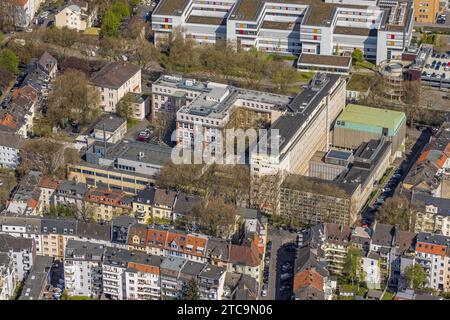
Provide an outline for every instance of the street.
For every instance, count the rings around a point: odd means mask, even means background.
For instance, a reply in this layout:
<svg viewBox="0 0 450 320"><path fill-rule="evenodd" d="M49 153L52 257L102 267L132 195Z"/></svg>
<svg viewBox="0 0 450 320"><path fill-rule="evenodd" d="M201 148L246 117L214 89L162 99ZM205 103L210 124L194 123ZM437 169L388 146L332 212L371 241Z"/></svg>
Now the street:
<svg viewBox="0 0 450 320"><path fill-rule="evenodd" d="M269 264L269 274L267 296L260 299L265 300L290 300L292 295L293 272L294 272L295 260L296 251L291 251L292 246L289 244L295 244L297 233L292 233L286 230L280 230L271 226L269 229L269 239L272 243L271 254ZM291 268L290 272L292 276L291 278L285 281L281 281L280 277L282 273L282 266L286 265L286 261L290 264ZM281 294L280 289L282 283L289 283L290 289L282 292Z"/></svg>

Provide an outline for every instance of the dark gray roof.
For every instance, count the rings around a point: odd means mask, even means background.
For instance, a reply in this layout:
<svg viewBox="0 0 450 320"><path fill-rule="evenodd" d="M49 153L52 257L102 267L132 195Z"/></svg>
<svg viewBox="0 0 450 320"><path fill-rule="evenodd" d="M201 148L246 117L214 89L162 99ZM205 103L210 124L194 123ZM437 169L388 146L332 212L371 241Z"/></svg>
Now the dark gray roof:
<svg viewBox="0 0 450 320"><path fill-rule="evenodd" d="M78 241L70 239L66 244L65 253L65 259L87 261L95 261L102 262L103 255L106 249L104 246L93 243L86 241Z"/></svg>
<svg viewBox="0 0 450 320"><path fill-rule="evenodd" d="M18 251L27 250L31 252L33 248L34 242L34 240L26 238L20 237L16 237L6 234L0 234L0 252L7 252L12 249L12 251Z"/></svg>
<svg viewBox="0 0 450 320"><path fill-rule="evenodd" d="M197 277L202 271L205 267L205 264L191 261L187 261L183 267L181 271L181 273L189 276L193 276Z"/></svg>
<svg viewBox="0 0 450 320"><path fill-rule="evenodd" d="M412 204L417 205L421 207L424 205L426 206L431 205L437 207L437 214L443 216L449 216L450 214L450 199L435 197L431 195L423 193L418 192L414 192L412 193L411 202Z"/></svg>
<svg viewBox="0 0 450 320"><path fill-rule="evenodd" d="M123 227L127 228L131 225L136 223L136 219L134 217L128 216L117 216L119 217L114 217L112 220L112 225L115 227Z"/></svg>
<svg viewBox="0 0 450 320"><path fill-rule="evenodd" d="M58 193L69 195L77 195L84 196L88 190L87 185L84 183L79 183L75 181L69 180L63 180L59 185L56 191Z"/></svg>
<svg viewBox="0 0 450 320"><path fill-rule="evenodd" d="M188 213L194 207L201 204L202 200L203 199L199 196L193 195L189 195L182 192L180 192L177 197L176 202L174 206L174 213L184 215Z"/></svg>
<svg viewBox="0 0 450 320"><path fill-rule="evenodd" d="M366 298L371 299L375 299L380 300L383 294L383 292L379 290L375 290L371 289L367 291Z"/></svg>
<svg viewBox="0 0 450 320"><path fill-rule="evenodd" d="M136 65L128 63L116 62L111 62L101 69L97 74L92 77L91 81L95 86L112 88L117 89L127 82L133 76L140 71L140 67Z"/></svg>
<svg viewBox="0 0 450 320"><path fill-rule="evenodd" d="M82 221L78 221L77 226L77 235L80 237L84 237L84 238L100 240L109 241L111 240L111 225L107 224L87 223Z"/></svg>
<svg viewBox="0 0 450 320"><path fill-rule="evenodd" d="M41 231L41 218L39 217L34 217L32 216L28 217L18 216L9 216L7 215L3 216L4 215L0 216L0 225L4 225L17 226L26 227L27 232L34 233L32 232L38 233L42 232Z"/></svg>
<svg viewBox="0 0 450 320"><path fill-rule="evenodd" d="M212 237L208 239L207 244L206 252L208 257L215 256L220 256L221 260L226 261L228 261L230 254L230 245L229 241L220 238L216 238Z"/></svg>
<svg viewBox="0 0 450 320"><path fill-rule="evenodd" d="M156 191L157 190L153 187L148 187L144 189L140 191L139 191L135 198L135 201L139 203L145 204L149 204L150 205L154 203L154 199Z"/></svg>
<svg viewBox="0 0 450 320"><path fill-rule="evenodd" d="M151 266L160 267L162 263L165 258L161 256L153 255L142 252L134 252L134 254L130 256L129 262L131 262L139 264ZM134 269L129 267L127 271L134 271Z"/></svg>
<svg viewBox="0 0 450 320"><path fill-rule="evenodd" d="M278 118L274 123L272 127L274 129L278 129L281 137L280 146L280 150L281 152L288 142L292 139L299 129L318 106L321 100L326 96L333 85L340 79L340 75L330 74L318 74L318 77L324 77L325 81L321 87L312 85L305 89L296 96L289 105L290 112ZM312 84L314 84L312 80Z"/></svg>
<svg viewBox="0 0 450 320"><path fill-rule="evenodd" d="M107 246L106 250L103 264L126 268L128 263L132 258L132 256L136 254L131 251L123 249L108 247Z"/></svg>
<svg viewBox="0 0 450 320"><path fill-rule="evenodd" d="M21 137L15 134L3 131L0 131L0 146L7 147L15 149L19 149L20 148L23 141Z"/></svg>
<svg viewBox="0 0 450 320"><path fill-rule="evenodd" d="M428 233L423 233L423 232L417 234L417 242L421 242L425 243L434 244L445 246L450 246L450 237L444 236L444 235Z"/></svg>
<svg viewBox="0 0 450 320"><path fill-rule="evenodd" d="M24 284L19 300L37 300L41 298L41 294L47 282L48 275L52 266L53 261L53 257L41 256L36 256L33 266Z"/></svg>
<svg viewBox="0 0 450 320"><path fill-rule="evenodd" d="M1 252L0 253L0 266L7 265L9 265L11 261L10 256L9 258L9 254Z"/></svg>
<svg viewBox="0 0 450 320"><path fill-rule="evenodd" d="M77 229L77 221L74 219L52 218L42 218L41 223L41 234L63 234L72 235L70 234L76 235Z"/></svg>
<svg viewBox="0 0 450 320"><path fill-rule="evenodd" d="M181 271L183 267L187 260L183 258L177 257L171 257L173 256L165 258L161 265L161 269L166 269L171 271L175 271L177 272Z"/></svg>
<svg viewBox="0 0 450 320"><path fill-rule="evenodd" d="M378 223L376 223L374 227L372 238L372 244L382 246L386 246L390 247L391 246L394 235L395 229L393 225L384 224Z"/></svg>
<svg viewBox="0 0 450 320"><path fill-rule="evenodd" d="M106 132L114 132L125 123L126 123L126 119L123 118L113 114L109 114L104 116L98 121L94 127L94 129L101 130L105 129Z"/></svg>
<svg viewBox="0 0 450 320"><path fill-rule="evenodd" d="M199 276L200 278L204 278L212 280L216 280L220 279L225 272L226 270L222 267L217 266L209 264L205 266L205 267L201 272Z"/></svg>
<svg viewBox="0 0 450 320"><path fill-rule="evenodd" d="M47 52L44 52L40 58L37 63L39 68L48 75L49 75L51 70L57 65L57 60Z"/></svg>

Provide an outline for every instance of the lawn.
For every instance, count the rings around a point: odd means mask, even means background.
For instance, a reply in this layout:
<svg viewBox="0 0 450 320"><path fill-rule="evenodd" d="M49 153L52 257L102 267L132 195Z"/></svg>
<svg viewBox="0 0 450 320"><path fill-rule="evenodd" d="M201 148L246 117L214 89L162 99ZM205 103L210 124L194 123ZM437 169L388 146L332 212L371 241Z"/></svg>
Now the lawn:
<svg viewBox="0 0 450 320"><path fill-rule="evenodd" d="M127 129L130 129L134 127L139 121L140 120L135 119L131 119L131 118L127 120Z"/></svg>
<svg viewBox="0 0 450 320"><path fill-rule="evenodd" d="M387 291L386 291L381 300L393 300L394 297L394 293Z"/></svg>
<svg viewBox="0 0 450 320"><path fill-rule="evenodd" d="M370 87L373 82L373 76L366 75L362 74L353 74L350 79L350 80L347 85L347 90L366 92Z"/></svg>
<svg viewBox="0 0 450 320"><path fill-rule="evenodd" d="M67 300L93 300L92 298L85 296L72 296Z"/></svg>

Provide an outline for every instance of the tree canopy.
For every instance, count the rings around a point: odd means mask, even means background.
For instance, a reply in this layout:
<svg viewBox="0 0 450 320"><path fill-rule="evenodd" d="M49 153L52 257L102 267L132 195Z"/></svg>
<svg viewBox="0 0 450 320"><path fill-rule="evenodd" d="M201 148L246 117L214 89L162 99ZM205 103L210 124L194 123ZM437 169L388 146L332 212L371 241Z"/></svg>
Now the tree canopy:
<svg viewBox="0 0 450 320"><path fill-rule="evenodd" d="M18 65L19 67L19 59L17 55L10 49L8 48L4 48L0 53L0 67L4 68L5 69L9 72L15 75L19 73Z"/></svg>
<svg viewBox="0 0 450 320"><path fill-rule="evenodd" d="M409 287L413 289L419 289L423 288L426 284L427 280L426 279L426 274L424 268L419 264L413 264L415 265L407 266L405 269L405 274L408 284Z"/></svg>
<svg viewBox="0 0 450 320"><path fill-rule="evenodd" d="M48 106L48 115L52 120L54 125L58 125L62 127L66 127L70 120L82 125L90 123L94 119L100 114L100 110L99 106L100 100L100 94L96 89L89 85L86 75L82 72L77 70L68 70L56 80L54 89L49 97Z"/></svg>

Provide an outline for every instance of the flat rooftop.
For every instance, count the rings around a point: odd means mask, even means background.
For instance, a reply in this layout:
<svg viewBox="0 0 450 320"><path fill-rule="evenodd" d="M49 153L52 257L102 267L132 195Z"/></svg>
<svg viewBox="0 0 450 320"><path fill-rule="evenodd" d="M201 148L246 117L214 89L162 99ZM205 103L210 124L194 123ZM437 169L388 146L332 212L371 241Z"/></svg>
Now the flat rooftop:
<svg viewBox="0 0 450 320"><path fill-rule="evenodd" d="M197 24L214 25L226 25L226 20L225 18L217 17L197 16L194 16L192 15L187 19L187 23Z"/></svg>
<svg viewBox="0 0 450 320"><path fill-rule="evenodd" d="M299 23L291 22L286 22L268 21L264 21L261 27L261 28L266 29L274 29L288 31L299 31L300 29L300 25Z"/></svg>
<svg viewBox="0 0 450 320"><path fill-rule="evenodd" d="M190 0L161 0L160 2L155 9L153 13L153 14L158 15L171 15L180 16L186 7Z"/></svg>
<svg viewBox="0 0 450 320"><path fill-rule="evenodd" d="M377 29L360 28L356 27L348 27L336 26L335 30L334 31L335 34L342 34L355 36L376 37L377 35Z"/></svg>
<svg viewBox="0 0 450 320"><path fill-rule="evenodd" d="M308 54L302 53L299 58L298 64L299 66L304 65L312 65L329 66L346 67L350 68L351 62L351 57L342 56L328 55L312 54Z"/></svg>
<svg viewBox="0 0 450 320"><path fill-rule="evenodd" d="M353 104L349 104L342 112L337 119L337 121L346 122L356 123L366 125L392 129L396 130L404 120L406 117L403 112L394 111L386 109L375 108L359 105Z"/></svg>

